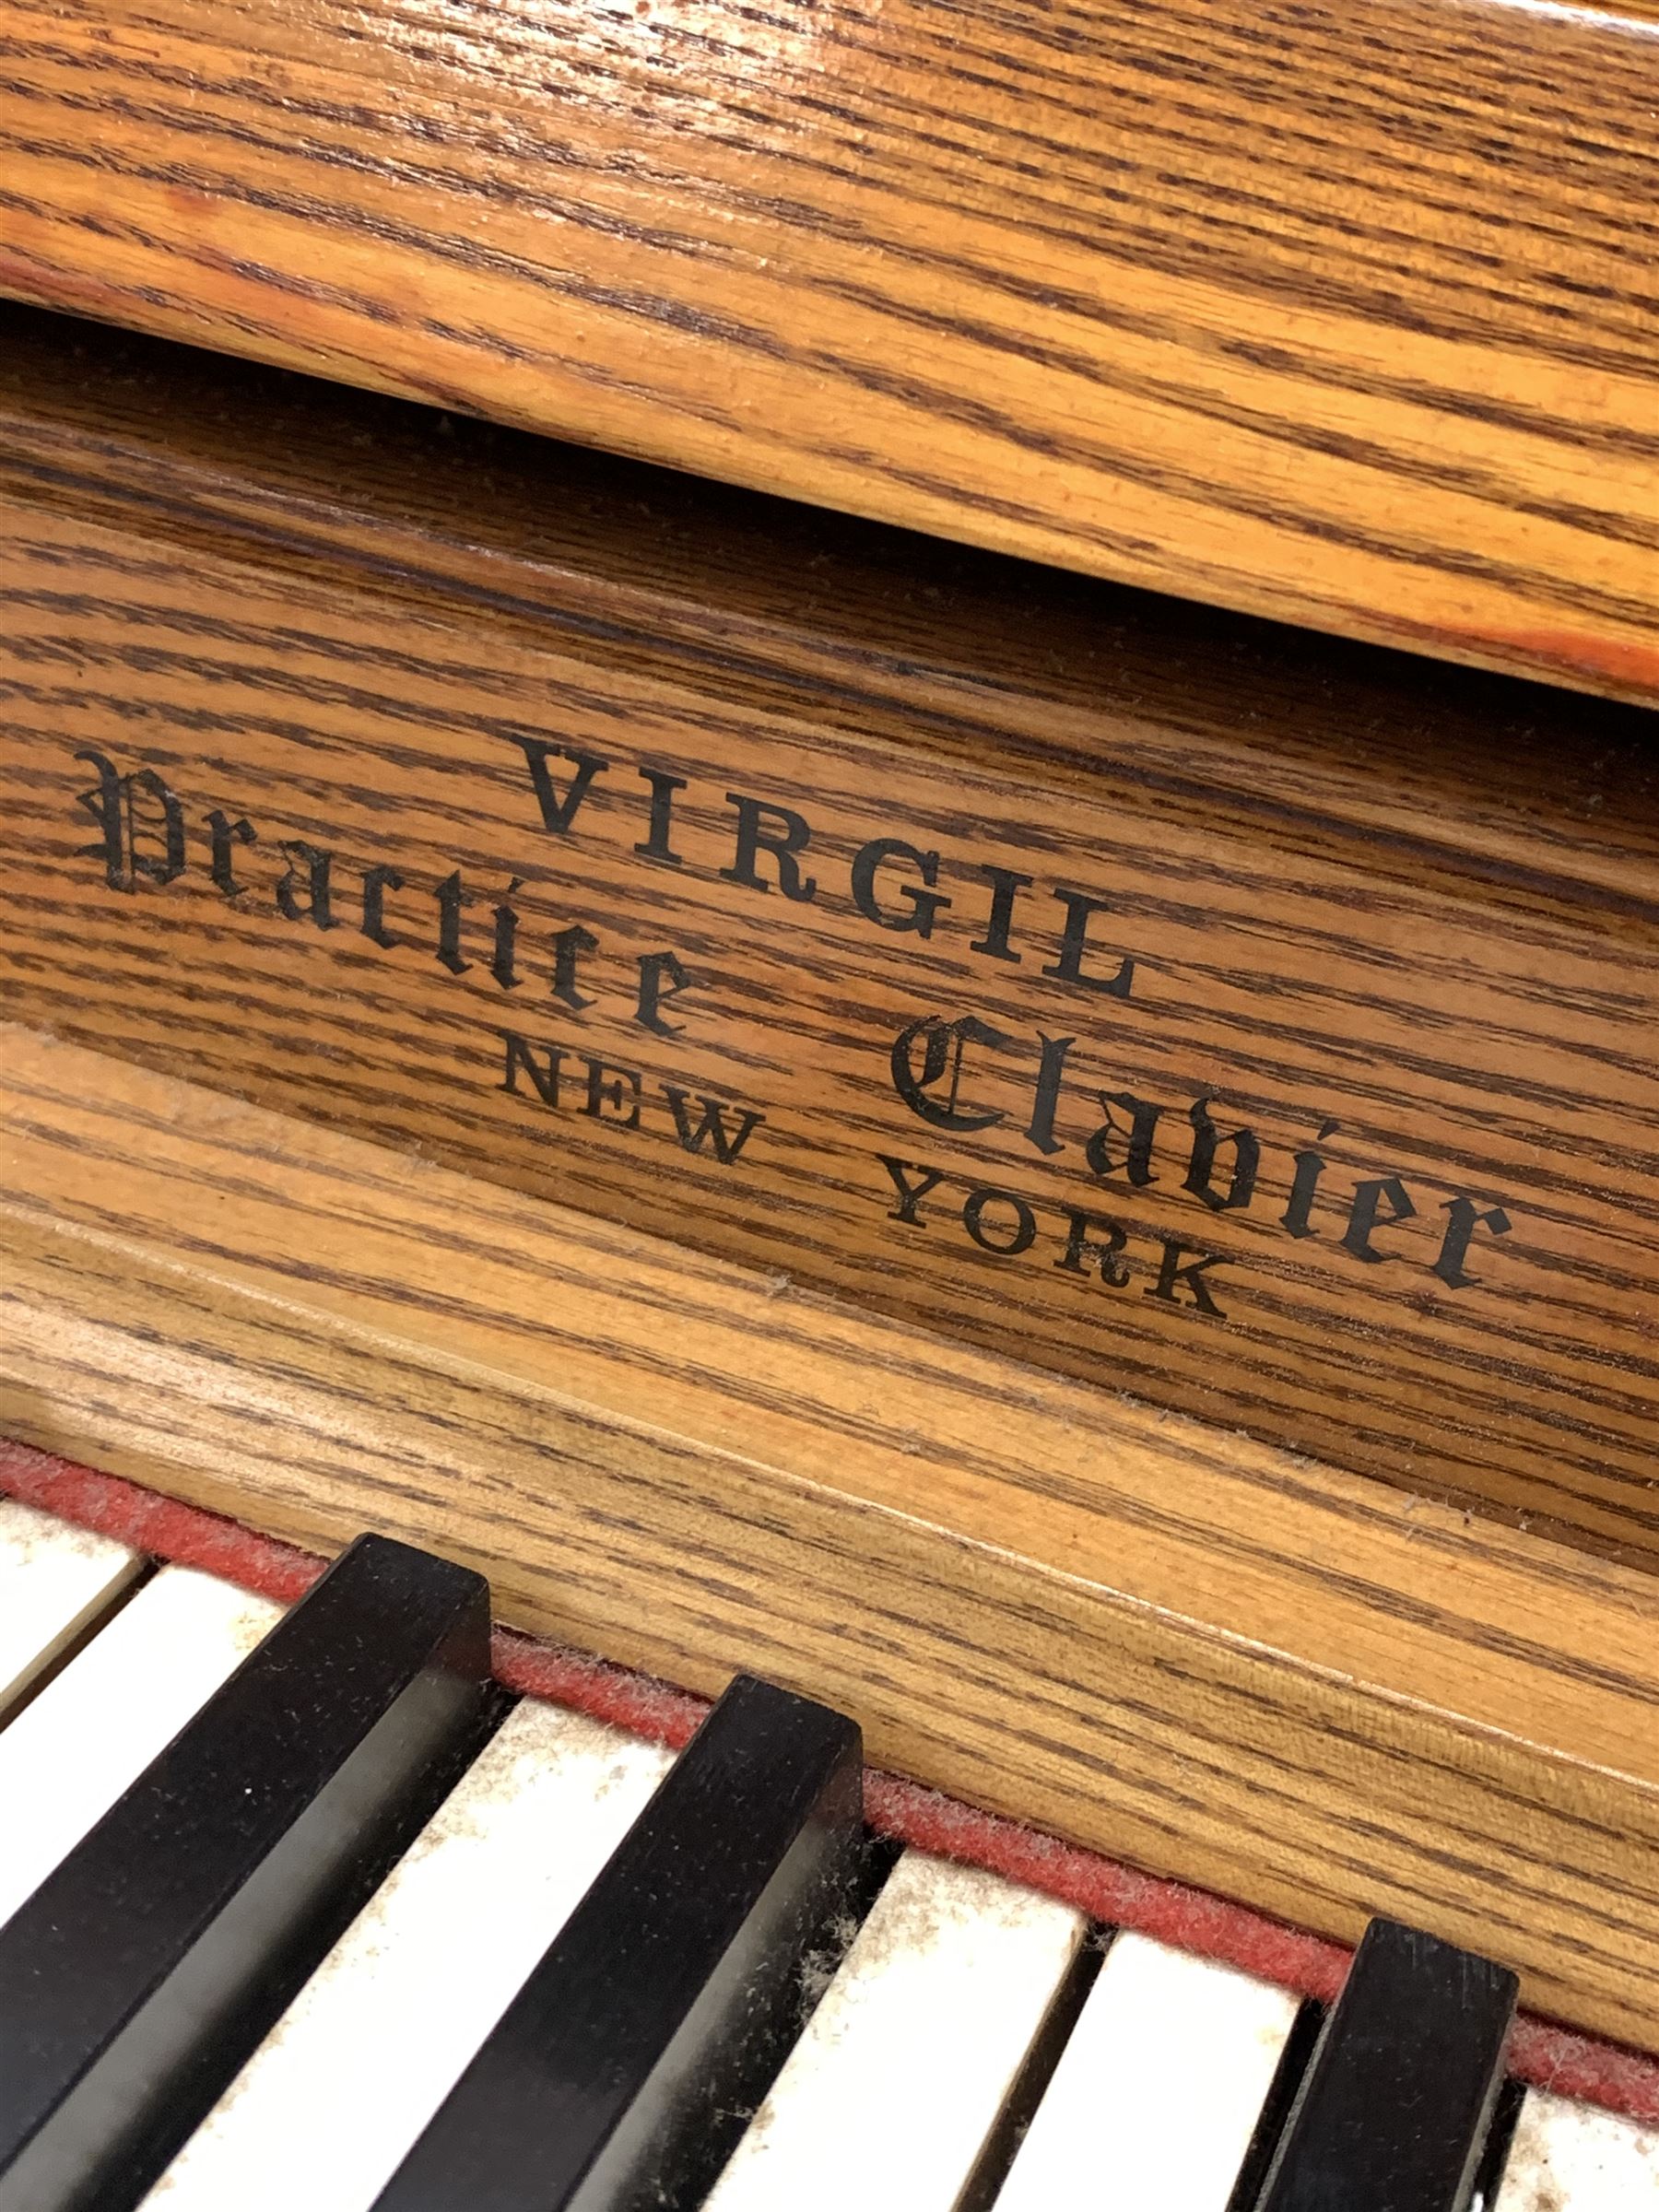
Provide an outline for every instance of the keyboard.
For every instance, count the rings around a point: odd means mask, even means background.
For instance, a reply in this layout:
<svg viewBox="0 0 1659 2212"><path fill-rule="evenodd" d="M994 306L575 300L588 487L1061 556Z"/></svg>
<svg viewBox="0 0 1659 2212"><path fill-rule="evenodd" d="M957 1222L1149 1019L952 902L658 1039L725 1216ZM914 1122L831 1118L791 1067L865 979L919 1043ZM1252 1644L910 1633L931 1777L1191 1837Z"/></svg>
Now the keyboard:
<svg viewBox="0 0 1659 2212"><path fill-rule="evenodd" d="M1214 1961L1110 1928L1002 1876L874 1840L862 1820L862 1745L851 1721L769 1684L739 1677L679 1754L490 1680L488 1589L468 1571L386 1538L364 1536L291 1608L0 1499L0 2212L625 2212L671 2206L718 2212L989 2212L1119 2206L1202 2212L1659 2212L1659 2129L1503 2078L1515 1980L1504 1968L1392 1922L1373 1922L1329 2011Z"/></svg>

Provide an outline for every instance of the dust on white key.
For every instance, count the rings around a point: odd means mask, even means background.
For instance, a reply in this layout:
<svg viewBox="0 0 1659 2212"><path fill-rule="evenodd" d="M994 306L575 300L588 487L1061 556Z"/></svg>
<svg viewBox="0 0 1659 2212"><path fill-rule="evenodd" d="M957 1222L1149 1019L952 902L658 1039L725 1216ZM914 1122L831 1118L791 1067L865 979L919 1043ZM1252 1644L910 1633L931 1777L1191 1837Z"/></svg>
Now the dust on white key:
<svg viewBox="0 0 1659 2212"><path fill-rule="evenodd" d="M1659 2212L1659 2131L1612 2113L1541 2091L1527 2092L1491 2212Z"/></svg>
<svg viewBox="0 0 1659 2212"><path fill-rule="evenodd" d="M872 2212L952 2212L1087 1931L1081 1914L992 1875L912 1852L903 1854L707 2202L706 2212L830 2212L855 2197ZM823 1982L815 1972L804 1994L809 2005Z"/></svg>

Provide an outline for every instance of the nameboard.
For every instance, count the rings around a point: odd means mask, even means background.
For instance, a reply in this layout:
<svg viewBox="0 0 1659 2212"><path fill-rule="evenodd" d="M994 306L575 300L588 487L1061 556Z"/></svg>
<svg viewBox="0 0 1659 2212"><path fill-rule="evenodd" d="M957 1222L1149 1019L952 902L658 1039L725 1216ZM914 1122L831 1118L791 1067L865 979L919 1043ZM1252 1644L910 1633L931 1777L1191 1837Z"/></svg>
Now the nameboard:
<svg viewBox="0 0 1659 2212"><path fill-rule="evenodd" d="M1659 815L1640 712L1309 639L729 499L701 529L694 488L401 409L231 371L217 411L143 351L63 398L18 349L0 410L0 797L6 818L0 1008L7 1017L378 1139L1142 1399L1601 1544L1652 1548L1659 1233Z"/></svg>

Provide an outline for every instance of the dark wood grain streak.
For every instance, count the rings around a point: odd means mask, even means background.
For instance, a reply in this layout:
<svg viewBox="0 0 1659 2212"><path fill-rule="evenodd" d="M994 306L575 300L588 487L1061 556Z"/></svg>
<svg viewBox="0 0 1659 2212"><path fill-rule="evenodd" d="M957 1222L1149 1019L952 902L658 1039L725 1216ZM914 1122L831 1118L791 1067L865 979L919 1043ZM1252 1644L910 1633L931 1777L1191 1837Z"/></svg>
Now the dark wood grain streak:
<svg viewBox="0 0 1659 2212"><path fill-rule="evenodd" d="M1643 712L1299 636L585 459L531 441L14 312L0 355L0 1009L108 1049L446 1159L1323 1457L1632 1556L1659 1548L1654 1482L1659 818L1653 721ZM682 1148L661 1100L640 1133L503 1091L502 1025L765 1112L753 1153L735 1170ZM974 958L982 859L1102 896L1101 938L1140 963L1129 1001L1084 997L1041 977L1056 932L1030 909L1018 965ZM926 1010L993 1018L1019 1046L971 1078L1010 1118L982 1135L941 1135L899 1101L888 1064L900 1028ZM88 747L166 779L183 803L188 866L178 883L112 891L89 844ZM929 940L870 926L847 896L850 855L878 833L937 849L957 909ZM823 891L806 906L730 886L733 789L803 812ZM1211 1216L1182 1187L1182 1132L1198 1097L1265 1147L1252 1204ZM1143 1188L1085 1165L1100 1088L1163 1102L1156 1182ZM544 832L515 735L606 756L570 838ZM1444 1289L1429 1271L1453 1192L1509 1208L1511 1233L1480 1244L1470 1286ZM678 1036L646 1036L631 1018L630 963L665 946L698 976ZM1030 1258L998 1259L968 1241L959 1208L975 1184L1020 1194L1042 1222ZM329 850L338 912L325 934L273 903L282 840ZM1418 1207L1363 1265L1341 1245L1358 1182L1394 1174ZM1038 1037L1074 1036L1077 1075L1046 1155L1025 1134ZM1068 1206L1108 1216L1131 1235L1122 1288L1060 1267ZM1153 1295L1164 1239L1219 1253L1224 1321ZM955 1198L921 1230L897 1225L881 1153L949 1167ZM636 759L678 773L678 869L644 864ZM608 963L580 1014L551 996L550 932L590 926ZM215 806L258 826L235 899L212 886L204 817ZM458 977L435 959L435 888L458 867L473 888ZM391 951L361 935L361 870L379 860L403 871ZM490 909L516 877L524 977L508 992L490 980ZM1329 1161L1306 1235L1284 1233L1292 1154L1318 1141Z"/></svg>
<svg viewBox="0 0 1659 2212"><path fill-rule="evenodd" d="M974 542L1332 629L1641 698L1659 697L1659 432L1653 11L1373 0L1288 10L1268 0L849 6L511 5L307 2L276 20L231 0L17 0L0 40L0 284L13 293Z"/></svg>

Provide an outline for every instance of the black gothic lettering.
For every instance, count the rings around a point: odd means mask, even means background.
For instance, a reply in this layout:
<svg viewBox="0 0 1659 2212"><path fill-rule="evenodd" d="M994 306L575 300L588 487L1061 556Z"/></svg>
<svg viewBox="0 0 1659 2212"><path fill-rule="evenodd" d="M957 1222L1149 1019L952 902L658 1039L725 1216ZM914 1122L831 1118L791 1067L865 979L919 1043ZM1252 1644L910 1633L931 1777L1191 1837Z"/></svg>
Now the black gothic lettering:
<svg viewBox="0 0 1659 2212"><path fill-rule="evenodd" d="M1011 948L1010 936L1018 891L1030 887L1032 877L989 864L980 866L976 872L991 882L994 893L983 936L971 943L970 949L983 956L1018 965L1021 956Z"/></svg>
<svg viewBox="0 0 1659 2212"><path fill-rule="evenodd" d="M235 844L249 846L256 842L256 834L251 823L243 817L232 821L221 809L214 808L205 816L211 840L210 873L215 885L226 897L233 899L242 895L247 887L235 877L233 862Z"/></svg>
<svg viewBox="0 0 1659 2212"><path fill-rule="evenodd" d="M552 834L568 835L595 778L608 770L609 762L605 757L555 746L542 740L515 735L512 739L524 754L544 827ZM556 755L574 763L575 772L562 799L554 785L548 762Z"/></svg>
<svg viewBox="0 0 1659 2212"><path fill-rule="evenodd" d="M1187 1307L1209 1317L1224 1320L1226 1315L1216 1302L1206 1279L1206 1271L1220 1263L1225 1254L1201 1253L1175 1239L1164 1239L1158 1278L1154 1283L1144 1287L1144 1294L1175 1305ZM1177 1294L1183 1288L1188 1295L1184 1300ZM1193 1250L1193 1258L1182 1256Z"/></svg>
<svg viewBox="0 0 1659 2212"><path fill-rule="evenodd" d="M726 793L726 802L737 810L735 850L732 866L719 871L723 879L766 893L773 888L759 871L759 853L765 852L777 863L778 887L786 900L801 904L816 897L817 878L802 876L795 856L810 843L811 830L804 818L794 810L743 794ZM782 827L767 828L766 818Z"/></svg>
<svg viewBox="0 0 1659 2212"><path fill-rule="evenodd" d="M1113 1093L1099 1092L1096 1097L1106 1118L1085 1143L1085 1157L1091 1172L1101 1181L1123 1171L1131 1185L1142 1188L1159 1180L1150 1165L1158 1122L1164 1109L1125 1090ZM1110 1147L1112 1140L1125 1134L1117 1124L1112 1110L1115 1105L1129 1116L1126 1148L1122 1161L1113 1159Z"/></svg>
<svg viewBox="0 0 1659 2212"><path fill-rule="evenodd" d="M971 1015L948 1023L938 1016L924 1016L912 1023L896 1039L889 1059L894 1088L910 1110L935 1127L961 1131L983 1130L1007 1118L1002 1109L972 1110L958 1106L964 1045L971 1043L995 1048L1010 1046L1015 1041ZM943 1100L926 1095L949 1067L949 1089ZM919 1042L923 1049L920 1068L915 1064L915 1048Z"/></svg>
<svg viewBox="0 0 1659 2212"><path fill-rule="evenodd" d="M594 1002L578 988L577 977L581 956L595 951L598 940L593 933L581 924L573 924L557 933L552 939L556 965L551 994L574 1012L581 1012Z"/></svg>
<svg viewBox="0 0 1659 2212"><path fill-rule="evenodd" d="M275 889L276 904L284 916L293 922L310 921L319 931L329 931L338 925L332 911L332 853L301 841L283 842L278 848L288 865Z"/></svg>
<svg viewBox="0 0 1659 2212"><path fill-rule="evenodd" d="M1027 1141L1046 1157L1063 1150L1064 1143L1054 1135L1054 1123L1065 1059L1075 1039L1068 1037L1054 1039L1040 1035L1041 1053L1031 1117L1024 1135Z"/></svg>
<svg viewBox="0 0 1659 2212"><path fill-rule="evenodd" d="M1357 1186L1350 1209L1347 1225L1341 1241L1342 1246L1361 1262L1377 1264L1391 1256L1376 1249L1371 1241L1374 1229L1414 1217L1417 1209L1399 1177L1390 1176L1362 1181ZM1380 1212L1384 1202L1390 1209L1385 1215Z"/></svg>
<svg viewBox="0 0 1659 2212"><path fill-rule="evenodd" d="M735 1165L754 1129L763 1122L765 1115L699 1094L697 1102L702 1109L701 1119L694 1124L688 1109L688 1093L665 1082L662 1088L673 1113L678 1140L685 1150L700 1154L707 1143L719 1165ZM727 1129L725 1118L730 1113L740 1117L735 1129Z"/></svg>
<svg viewBox="0 0 1659 2212"><path fill-rule="evenodd" d="M656 769L641 768L638 771L651 787L648 838L633 845L635 854L661 865L677 867L683 865L682 857L672 849L671 839L674 795L687 788L687 780Z"/></svg>
<svg viewBox="0 0 1659 2212"><path fill-rule="evenodd" d="M1081 968L1088 950L1088 928L1093 915L1109 911L1110 901L1096 899L1070 887L1057 887L1051 895L1065 905L1068 915L1058 957L1041 971L1043 975L1065 982L1092 992L1126 999L1131 994L1135 963L1129 956L1123 957L1115 972L1109 977L1085 976Z"/></svg>
<svg viewBox="0 0 1659 2212"><path fill-rule="evenodd" d="M510 901L522 885L521 879L513 877L494 911L493 946L490 971L499 987L504 992L516 988L522 980L514 962L520 918Z"/></svg>
<svg viewBox="0 0 1659 2212"><path fill-rule="evenodd" d="M450 973L457 977L467 971L470 964L461 952L462 918L465 892L460 870L456 870L438 885L436 890L440 919L437 958Z"/></svg>
<svg viewBox="0 0 1659 2212"><path fill-rule="evenodd" d="M914 933L924 940L931 938L937 912L948 909L952 900L935 889L940 859L937 851L922 851L912 844L894 837L871 840L857 851L851 865L851 888L857 910L877 926L896 934ZM881 903L877 888L877 871L889 863L900 863L916 870L924 888L906 883L897 886L897 898L902 902L897 911Z"/></svg>
<svg viewBox="0 0 1659 2212"><path fill-rule="evenodd" d="M1295 1172L1286 1208L1282 1218L1282 1225L1291 1236L1300 1239L1317 1234L1311 1224L1311 1212L1319 1180L1329 1163L1317 1150L1307 1147L1294 1154ZM1323 1142L1337 1131L1339 1124L1334 1121L1325 1121L1318 1131L1316 1142Z"/></svg>
<svg viewBox="0 0 1659 2212"><path fill-rule="evenodd" d="M589 1059L585 1102L581 1110L590 1117L614 1123L626 1129L634 1130L640 1124L642 1077L639 1071L608 1064L599 1059Z"/></svg>
<svg viewBox="0 0 1659 2212"><path fill-rule="evenodd" d="M387 892L405 888L405 879L400 871L389 865L376 865L364 871L362 880L362 907L361 934L379 947L386 949L395 948L404 941L387 929L384 920L384 899Z"/></svg>
<svg viewBox="0 0 1659 2212"><path fill-rule="evenodd" d="M926 1228L917 1210L920 1203L944 1180L946 1171L877 1154L877 1158L890 1176L899 1202L887 1217L907 1226Z"/></svg>
<svg viewBox="0 0 1659 2212"><path fill-rule="evenodd" d="M1449 1219L1441 1250L1431 1270L1448 1288L1460 1288L1479 1279L1468 1274L1464 1265L1473 1235L1477 1228L1483 1228L1495 1237L1509 1234L1512 1225L1507 1213L1498 1205L1482 1211L1472 1199L1460 1194L1443 1205Z"/></svg>
<svg viewBox="0 0 1659 2212"><path fill-rule="evenodd" d="M81 855L102 861L109 888L131 892L141 878L161 887L172 882L184 870L185 855L183 812L177 797L156 771L147 767L123 777L103 753L88 748L77 751L74 757L91 765L99 778L97 790L77 794L77 803L92 816L101 833L99 842L81 849ZM140 842L146 838L154 840L159 850L145 851ZM145 807L157 810L146 818Z"/></svg>
<svg viewBox="0 0 1659 2212"><path fill-rule="evenodd" d="M1253 1131L1242 1127L1227 1134L1217 1129L1209 1114L1210 1099L1198 1100L1188 1112L1194 1136L1184 1187L1214 1212L1240 1209L1249 1206L1253 1192L1260 1161L1260 1144ZM1214 1179L1218 1154L1223 1147L1230 1147L1233 1158L1230 1177L1225 1193L1216 1190Z"/></svg>
<svg viewBox="0 0 1659 2212"><path fill-rule="evenodd" d="M670 1022L660 1010L664 1002L672 1000L695 981L671 949L639 957L639 988L634 1018L639 1025L662 1036L678 1035L686 1026L683 1022Z"/></svg>
<svg viewBox="0 0 1659 2212"><path fill-rule="evenodd" d="M1120 1257L1127 1241L1127 1231L1122 1224L1077 1208L1068 1210L1068 1233L1065 1253L1053 1263L1056 1267L1085 1277L1093 1264L1097 1264L1101 1280L1114 1287L1124 1287L1129 1279L1128 1264Z"/></svg>
<svg viewBox="0 0 1659 2212"><path fill-rule="evenodd" d="M123 780L113 764L101 753L89 748L76 752L75 759L93 766L99 779L98 789L76 794L76 804L91 815L100 830L100 842L77 849L77 857L98 858L104 865L108 888L116 890L133 889L133 873L127 865L128 844L125 825L126 790Z"/></svg>
<svg viewBox="0 0 1659 2212"><path fill-rule="evenodd" d="M1023 1198L1004 1189L975 1188L965 1199L962 1210L964 1227L978 1247L997 1257L1015 1256L1027 1251L1035 1239L1037 1224L1032 1208ZM1006 1224L987 1224L984 1218L987 1208L994 1206L1009 1208L1014 1219Z"/></svg>
<svg viewBox="0 0 1659 2212"><path fill-rule="evenodd" d="M515 1095L520 1095L517 1077L521 1074L527 1075L544 1104L555 1110L559 1106L559 1078L564 1054L559 1047L546 1047L546 1067L538 1066L535 1057L536 1046L513 1031L500 1031L505 1047L504 1073L500 1088Z"/></svg>

